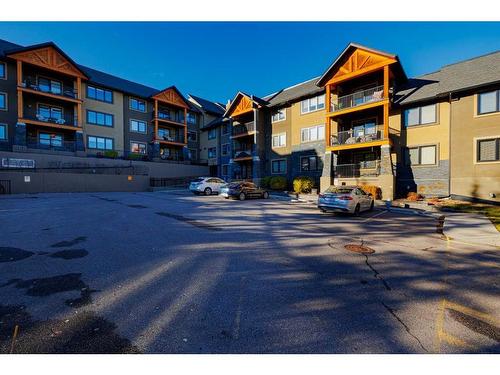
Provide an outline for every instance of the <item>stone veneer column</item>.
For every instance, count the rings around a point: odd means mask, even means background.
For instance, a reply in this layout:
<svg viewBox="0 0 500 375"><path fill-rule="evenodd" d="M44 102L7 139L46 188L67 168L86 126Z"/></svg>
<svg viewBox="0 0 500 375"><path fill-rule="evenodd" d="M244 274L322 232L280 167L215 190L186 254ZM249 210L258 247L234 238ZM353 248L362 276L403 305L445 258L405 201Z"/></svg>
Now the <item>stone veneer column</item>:
<svg viewBox="0 0 500 375"><path fill-rule="evenodd" d="M159 159L160 157L160 145L159 141L155 140L152 145L151 150L151 158L154 159Z"/></svg>
<svg viewBox="0 0 500 375"><path fill-rule="evenodd" d="M15 127L14 141L13 146L13 151L19 151L21 152L26 151L27 147L27 134L26 127L25 123L18 122Z"/></svg>
<svg viewBox="0 0 500 375"><path fill-rule="evenodd" d="M323 167L322 174L320 178L320 191L324 191L333 184L334 177L333 173L333 169L337 162L337 155L331 151L326 151L325 153Z"/></svg>
<svg viewBox="0 0 500 375"><path fill-rule="evenodd" d="M75 151L77 155L81 155L85 154L85 149L84 145L83 132L82 130L78 130L75 134Z"/></svg>
<svg viewBox="0 0 500 375"><path fill-rule="evenodd" d="M382 199L387 200L392 200L394 197L394 186L395 180L393 171L393 167L391 157L391 145L382 145L381 148L380 171L379 181L382 192Z"/></svg>

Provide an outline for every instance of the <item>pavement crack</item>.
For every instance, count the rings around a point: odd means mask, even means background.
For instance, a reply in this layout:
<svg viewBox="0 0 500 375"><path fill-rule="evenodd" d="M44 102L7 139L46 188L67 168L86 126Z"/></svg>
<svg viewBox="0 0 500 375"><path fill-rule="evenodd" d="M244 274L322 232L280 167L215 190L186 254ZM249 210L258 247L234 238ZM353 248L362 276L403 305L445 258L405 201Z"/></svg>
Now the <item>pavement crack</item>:
<svg viewBox="0 0 500 375"><path fill-rule="evenodd" d="M403 321L395 312L394 309L391 308L383 302L381 300L381 303L390 314L404 327L408 334L414 338L419 344L422 349L426 352L429 352L417 336L413 334L407 325Z"/></svg>
<svg viewBox="0 0 500 375"><path fill-rule="evenodd" d="M368 259L368 255L364 254L363 254L365 257L365 262L366 264L370 269L373 273L375 278L376 278L381 281L387 290L391 291L392 289L385 280L375 268L369 263Z"/></svg>

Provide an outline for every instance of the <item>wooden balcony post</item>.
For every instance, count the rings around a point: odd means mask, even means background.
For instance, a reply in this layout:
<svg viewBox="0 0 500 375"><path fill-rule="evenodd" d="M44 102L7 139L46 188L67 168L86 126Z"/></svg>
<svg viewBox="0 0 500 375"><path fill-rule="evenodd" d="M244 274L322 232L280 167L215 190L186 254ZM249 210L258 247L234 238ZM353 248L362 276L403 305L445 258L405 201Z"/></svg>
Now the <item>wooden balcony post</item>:
<svg viewBox="0 0 500 375"><path fill-rule="evenodd" d="M331 111L331 85L327 83L326 88L326 99L325 103L326 107L326 114L325 129L326 147L330 146L331 131L330 126L331 128L331 120L329 116L329 114Z"/></svg>
<svg viewBox="0 0 500 375"><path fill-rule="evenodd" d="M384 138L387 139L389 138L389 105L390 107L389 100L389 65L385 65L383 70L384 74L384 86L383 93L384 99L388 100L387 103L383 105L383 112L384 132Z"/></svg>
<svg viewBox="0 0 500 375"><path fill-rule="evenodd" d="M22 62L18 60L17 63L17 83L18 87L17 92L17 99L18 109L17 107L18 113L18 118L23 118L23 94L21 90L19 88L22 84L22 70L23 72Z"/></svg>
<svg viewBox="0 0 500 375"><path fill-rule="evenodd" d="M184 143L188 144L187 143L187 110L188 109L184 108Z"/></svg>
<svg viewBox="0 0 500 375"><path fill-rule="evenodd" d="M153 140L157 140L158 138L158 101L156 98L154 101L154 112L155 110L154 117L154 133Z"/></svg>

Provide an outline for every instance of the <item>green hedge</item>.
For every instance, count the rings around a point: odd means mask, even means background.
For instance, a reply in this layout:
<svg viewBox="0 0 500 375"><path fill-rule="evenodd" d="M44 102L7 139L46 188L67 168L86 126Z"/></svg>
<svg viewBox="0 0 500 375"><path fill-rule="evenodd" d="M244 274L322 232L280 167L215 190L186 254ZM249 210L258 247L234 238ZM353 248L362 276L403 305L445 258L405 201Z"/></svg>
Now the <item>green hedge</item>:
<svg viewBox="0 0 500 375"><path fill-rule="evenodd" d="M113 150L108 150L104 152L104 156L108 158L117 158L118 156L118 152Z"/></svg>
<svg viewBox="0 0 500 375"><path fill-rule="evenodd" d="M263 188L275 190L285 190L287 186L287 180L285 177L281 176L266 176L260 179L260 186Z"/></svg>
<svg viewBox="0 0 500 375"><path fill-rule="evenodd" d="M305 176L299 176L301 177L296 177L293 181L293 188L295 193L309 193L311 192L313 187L314 187L314 181L312 178Z"/></svg>
<svg viewBox="0 0 500 375"><path fill-rule="evenodd" d="M260 183L261 187L266 188L270 188L270 185L272 176L268 176L261 178Z"/></svg>

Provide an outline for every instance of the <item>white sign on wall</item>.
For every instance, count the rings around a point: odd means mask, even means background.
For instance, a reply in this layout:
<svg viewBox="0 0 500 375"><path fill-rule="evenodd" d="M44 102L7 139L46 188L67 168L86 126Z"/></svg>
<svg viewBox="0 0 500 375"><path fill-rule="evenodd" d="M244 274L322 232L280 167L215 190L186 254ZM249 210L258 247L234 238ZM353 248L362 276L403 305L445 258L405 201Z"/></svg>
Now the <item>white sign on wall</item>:
<svg viewBox="0 0 500 375"><path fill-rule="evenodd" d="M5 168L26 168L31 169L35 168L35 160L31 159L6 158L2 158L1 161L1 166Z"/></svg>

